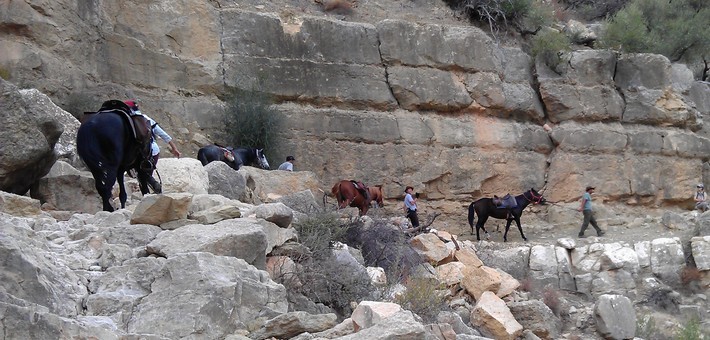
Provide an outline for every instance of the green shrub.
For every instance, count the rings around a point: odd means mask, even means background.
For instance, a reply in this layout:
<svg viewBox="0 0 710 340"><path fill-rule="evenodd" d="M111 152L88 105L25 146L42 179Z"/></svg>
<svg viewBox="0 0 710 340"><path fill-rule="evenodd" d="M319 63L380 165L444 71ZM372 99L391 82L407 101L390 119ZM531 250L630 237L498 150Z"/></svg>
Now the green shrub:
<svg viewBox="0 0 710 340"><path fill-rule="evenodd" d="M269 95L258 91L235 89L226 97L226 107L223 118L224 128L224 142L231 146L238 147L238 146L264 148L268 158L274 158L278 143L277 137L281 124L281 116L271 108L274 99Z"/></svg>
<svg viewBox="0 0 710 340"><path fill-rule="evenodd" d="M636 336L645 339L653 339L653 336L659 333L659 331L656 326L654 318L649 315L644 315L637 319Z"/></svg>
<svg viewBox="0 0 710 340"><path fill-rule="evenodd" d="M341 221L336 213L323 213L312 215L295 223L294 227L298 233L299 243L309 248L314 258L318 259L327 257L330 253L334 242L342 241L346 233L349 224Z"/></svg>
<svg viewBox="0 0 710 340"><path fill-rule="evenodd" d="M11 76L10 71L5 68L1 66L0 67L0 78L1 78L7 81L11 79Z"/></svg>
<svg viewBox="0 0 710 340"><path fill-rule="evenodd" d="M574 10L583 20L590 21L607 18L615 14L623 8L631 0L607 0L603 1L595 0L563 0L561 1L568 10Z"/></svg>
<svg viewBox="0 0 710 340"><path fill-rule="evenodd" d="M632 0L629 4L610 19L606 26L605 33L602 38L602 46L618 49L624 52L653 53L661 54L669 58L673 62L682 61L688 63L710 60L710 26L707 21L710 16L710 2L702 0Z"/></svg>
<svg viewBox="0 0 710 340"><path fill-rule="evenodd" d="M422 278L412 278L404 282L404 286L406 287L406 291L400 295L396 296L394 301L405 309L413 312L420 316L426 323L434 322L438 313L446 308L446 287L432 279Z"/></svg>
<svg viewBox="0 0 710 340"><path fill-rule="evenodd" d="M694 340L707 339L708 334L703 334L701 329L699 320L696 318L692 318L686 322L677 333L675 337L676 340Z"/></svg>
<svg viewBox="0 0 710 340"><path fill-rule="evenodd" d="M553 70L557 71L557 68L563 61L564 52L570 50L570 45L569 38L559 31L551 29L545 29L535 35L532 40L532 56L541 58L543 62Z"/></svg>
<svg viewBox="0 0 710 340"><path fill-rule="evenodd" d="M652 41L646 30L646 24L643 14L637 5L634 4L625 10L618 13L607 25L602 39L600 43L601 47L605 47L626 52L645 52L651 50Z"/></svg>

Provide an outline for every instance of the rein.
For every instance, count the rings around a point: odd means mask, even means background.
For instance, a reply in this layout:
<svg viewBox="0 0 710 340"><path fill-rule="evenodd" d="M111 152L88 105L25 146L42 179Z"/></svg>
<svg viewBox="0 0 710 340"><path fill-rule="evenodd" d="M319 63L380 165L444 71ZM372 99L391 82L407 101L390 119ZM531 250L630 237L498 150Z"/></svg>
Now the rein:
<svg viewBox="0 0 710 340"><path fill-rule="evenodd" d="M524 193L523 192L523 197L534 204L540 204L540 203L543 199L543 197L541 193L539 196L536 196L532 191L528 191ZM527 198L526 194L530 194L531 198Z"/></svg>

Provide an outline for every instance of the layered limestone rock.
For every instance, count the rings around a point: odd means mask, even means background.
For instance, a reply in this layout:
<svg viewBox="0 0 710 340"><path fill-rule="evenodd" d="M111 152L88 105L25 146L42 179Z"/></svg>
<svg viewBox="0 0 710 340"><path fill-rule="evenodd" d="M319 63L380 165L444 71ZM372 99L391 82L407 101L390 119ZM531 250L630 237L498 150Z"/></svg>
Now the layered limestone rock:
<svg viewBox="0 0 710 340"><path fill-rule="evenodd" d="M597 194L605 201L650 205L687 204L690 184L707 180L708 133L701 123L710 111L710 84L695 81L685 65L673 64L661 55L619 53L585 49L564 54L562 63L549 67L518 48L498 43L478 28L389 19L368 23L339 20L333 17L310 16L275 6L225 2L204 3L186 0L166 5L144 4L58 4L47 10L42 4L12 4L3 18L0 63L16 83L35 87L66 107L72 94L86 98L140 97L143 110L172 133L186 157L209 140L216 141L228 88L263 91L277 99L273 109L284 120L278 136L284 141L277 150L269 150L280 159L295 154L299 160L298 169L313 171L322 189L341 179L357 179L370 184L382 184L386 200L399 199L406 184L425 194L427 208L443 213L441 220L463 225L461 203L492 194L515 193L548 183L550 201L575 201L586 184L598 186ZM254 201L271 202L254 191Z"/></svg>

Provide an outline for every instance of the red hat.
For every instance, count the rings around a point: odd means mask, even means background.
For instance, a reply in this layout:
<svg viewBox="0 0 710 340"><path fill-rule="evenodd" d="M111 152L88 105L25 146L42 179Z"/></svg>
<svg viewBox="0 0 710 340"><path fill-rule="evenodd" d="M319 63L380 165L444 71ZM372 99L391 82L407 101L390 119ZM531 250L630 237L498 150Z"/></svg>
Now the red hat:
<svg viewBox="0 0 710 340"><path fill-rule="evenodd" d="M137 110L138 108L137 102L136 104L135 101L131 100L127 100L123 102L133 110Z"/></svg>

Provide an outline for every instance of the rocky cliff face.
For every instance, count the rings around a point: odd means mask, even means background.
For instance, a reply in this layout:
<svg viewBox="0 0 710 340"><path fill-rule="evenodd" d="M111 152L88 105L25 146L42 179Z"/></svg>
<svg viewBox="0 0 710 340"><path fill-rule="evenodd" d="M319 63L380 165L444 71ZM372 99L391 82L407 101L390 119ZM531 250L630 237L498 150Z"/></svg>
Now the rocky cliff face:
<svg viewBox="0 0 710 340"><path fill-rule="evenodd" d="M426 194L426 208L458 216L464 206L477 197L542 187L547 182L547 197L555 202L576 200L585 185L596 185L598 194L607 201L648 205L687 204L695 182L707 182L708 135L701 122L710 112L710 84L694 81L688 69L657 55L619 55L609 51L583 50L570 53L553 69L535 61L520 48L505 46L475 27L394 20L357 23L332 17L304 15L306 4L298 11L293 8L226 1L203 2L186 0L175 2L120 3L86 2L11 2L3 5L0 66L9 72L12 82L22 87L36 87L61 103L77 92L99 103L108 98L140 97L145 111L169 127L185 151L196 149L218 126L222 103L217 97L229 87L265 90L279 99L274 109L286 119L281 135L287 142L276 153L280 158L292 153L298 160L297 169L314 171L326 188L339 179L358 179L371 184L383 184L386 198L397 199L407 184Z"/></svg>

